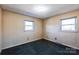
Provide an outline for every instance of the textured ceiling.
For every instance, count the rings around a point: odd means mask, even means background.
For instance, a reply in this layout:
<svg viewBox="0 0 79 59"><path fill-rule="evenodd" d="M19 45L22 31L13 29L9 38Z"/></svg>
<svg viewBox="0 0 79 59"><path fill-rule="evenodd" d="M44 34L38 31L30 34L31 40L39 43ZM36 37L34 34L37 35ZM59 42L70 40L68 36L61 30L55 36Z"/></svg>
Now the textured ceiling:
<svg viewBox="0 0 79 59"><path fill-rule="evenodd" d="M62 14L62 13L70 12L70 11L73 11L79 9L79 4L3 4L1 6L3 9L9 10L14 12L20 13L25 15L32 16L33 17L45 19L44 18L48 18L48 17L55 16L55 15ZM39 9L38 7L40 6L40 7L42 7L42 8ZM35 9L35 8L38 8L38 9ZM46 10L44 10L46 8ZM43 7L42 6L43 6ZM45 8L44 7L45 7ZM44 8L44 9L43 9ZM42 10L42 11L41 11Z"/></svg>

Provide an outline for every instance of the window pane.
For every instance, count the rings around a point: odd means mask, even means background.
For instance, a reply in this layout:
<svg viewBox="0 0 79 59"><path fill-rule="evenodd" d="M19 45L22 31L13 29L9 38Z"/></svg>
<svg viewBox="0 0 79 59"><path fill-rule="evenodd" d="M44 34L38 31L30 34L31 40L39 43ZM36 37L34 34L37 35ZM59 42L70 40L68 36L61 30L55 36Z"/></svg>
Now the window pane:
<svg viewBox="0 0 79 59"><path fill-rule="evenodd" d="M75 24L75 18L70 18L72 19L62 20L62 25L71 24Z"/></svg>
<svg viewBox="0 0 79 59"><path fill-rule="evenodd" d="M31 21L25 21L25 25L33 25L33 22Z"/></svg>
<svg viewBox="0 0 79 59"><path fill-rule="evenodd" d="M28 30L33 30L34 25L32 21L24 21L25 23L25 31Z"/></svg>
<svg viewBox="0 0 79 59"><path fill-rule="evenodd" d="M63 30L74 31L75 31L75 25L65 25L64 27L63 25L61 29Z"/></svg>
<svg viewBox="0 0 79 59"><path fill-rule="evenodd" d="M25 30L33 30L33 26L25 26Z"/></svg>

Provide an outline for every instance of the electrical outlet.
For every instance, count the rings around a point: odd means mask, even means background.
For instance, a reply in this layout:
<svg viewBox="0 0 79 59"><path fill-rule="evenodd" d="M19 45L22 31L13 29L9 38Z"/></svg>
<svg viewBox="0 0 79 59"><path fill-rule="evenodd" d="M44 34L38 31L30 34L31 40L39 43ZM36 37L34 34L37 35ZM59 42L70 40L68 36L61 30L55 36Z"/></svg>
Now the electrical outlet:
<svg viewBox="0 0 79 59"><path fill-rule="evenodd" d="M54 39L57 40L56 36Z"/></svg>
<svg viewBox="0 0 79 59"><path fill-rule="evenodd" d="M26 39L29 40L29 38Z"/></svg>

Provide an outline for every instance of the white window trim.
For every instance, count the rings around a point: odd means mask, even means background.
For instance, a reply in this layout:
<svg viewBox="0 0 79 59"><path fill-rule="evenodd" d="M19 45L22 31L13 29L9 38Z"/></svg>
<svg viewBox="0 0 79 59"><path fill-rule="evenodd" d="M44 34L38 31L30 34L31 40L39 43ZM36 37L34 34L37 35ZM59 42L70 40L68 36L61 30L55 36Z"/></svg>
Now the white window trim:
<svg viewBox="0 0 79 59"><path fill-rule="evenodd" d="M71 17L63 19L60 20L60 31L63 32L77 32L77 16L73 16L75 17ZM66 30L62 30L62 20L72 19L70 18L75 18L75 25L75 31ZM74 25L74 24L68 24L69 25ZM67 24L66 24L66 25L67 25Z"/></svg>
<svg viewBox="0 0 79 59"><path fill-rule="evenodd" d="M34 21L26 20L24 20L24 32L29 31L34 31L35 28ZM25 30L25 25L26 27L25 22L25 21L32 22L33 22L33 30ZM28 24L27 26L29 26Z"/></svg>

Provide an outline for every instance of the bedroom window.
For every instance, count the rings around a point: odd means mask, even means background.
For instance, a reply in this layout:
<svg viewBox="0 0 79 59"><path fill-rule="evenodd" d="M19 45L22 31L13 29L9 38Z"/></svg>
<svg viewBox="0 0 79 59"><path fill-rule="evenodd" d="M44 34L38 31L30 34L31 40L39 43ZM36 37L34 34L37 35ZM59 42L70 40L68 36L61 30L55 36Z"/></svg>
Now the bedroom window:
<svg viewBox="0 0 79 59"><path fill-rule="evenodd" d="M71 18L63 19L61 22L61 30L64 31L76 31L76 17Z"/></svg>
<svg viewBox="0 0 79 59"><path fill-rule="evenodd" d="M34 22L32 21L24 21L25 25L25 31L30 31L34 29Z"/></svg>

